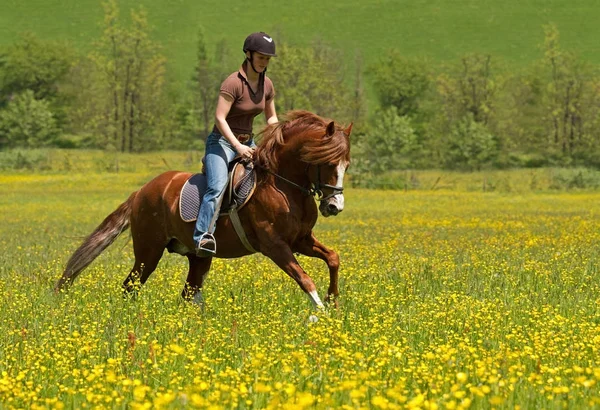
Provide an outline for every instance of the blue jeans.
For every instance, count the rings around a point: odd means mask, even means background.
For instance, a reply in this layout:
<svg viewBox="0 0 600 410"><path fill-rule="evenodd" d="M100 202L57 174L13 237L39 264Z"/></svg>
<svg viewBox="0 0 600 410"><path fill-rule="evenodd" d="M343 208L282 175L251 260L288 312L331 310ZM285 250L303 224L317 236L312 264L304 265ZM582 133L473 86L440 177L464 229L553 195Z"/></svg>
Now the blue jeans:
<svg viewBox="0 0 600 410"><path fill-rule="evenodd" d="M237 152L223 136L213 131L207 138L205 150L205 171L207 182L207 188L201 203L195 229L193 238L195 243L199 240L202 234L207 232L212 234L214 232L222 199L228 180L228 167L230 162L237 156ZM252 147L256 147L253 138L243 144Z"/></svg>

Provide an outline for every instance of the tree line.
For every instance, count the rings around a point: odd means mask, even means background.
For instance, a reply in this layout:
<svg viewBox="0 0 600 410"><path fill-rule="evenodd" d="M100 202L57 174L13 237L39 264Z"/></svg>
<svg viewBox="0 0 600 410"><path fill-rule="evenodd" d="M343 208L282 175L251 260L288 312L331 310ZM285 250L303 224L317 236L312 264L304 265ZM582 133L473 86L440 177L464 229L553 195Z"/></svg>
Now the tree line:
<svg viewBox="0 0 600 410"><path fill-rule="evenodd" d="M304 109L347 123L354 120L353 147L353 173L376 176L395 170L435 168L473 170L488 168L533 167L553 165L598 167L600 162L600 74L598 68L561 47L558 28L548 24L540 35L543 57L529 66L516 70L497 58L484 53L464 55L456 61L442 63L406 56L394 49L389 50L375 63L365 66L357 52L351 70L345 66L348 56L321 41L315 41L309 46L296 46L278 34L278 56L269 72L276 88L276 104L280 115L291 109ZM230 51L224 39L213 48L208 47L202 27L198 29L195 67L190 67L190 77L183 88L167 82L167 62L158 43L151 38L147 17L143 9L130 10L130 19L122 19L116 0L104 2L103 32L84 56L66 43L43 40L28 32L0 52L0 149L52 147L75 148L96 148L124 152L136 152L165 149L202 149L204 139L210 131L220 82L241 63L240 53ZM368 81L378 99L368 107L365 92Z"/></svg>

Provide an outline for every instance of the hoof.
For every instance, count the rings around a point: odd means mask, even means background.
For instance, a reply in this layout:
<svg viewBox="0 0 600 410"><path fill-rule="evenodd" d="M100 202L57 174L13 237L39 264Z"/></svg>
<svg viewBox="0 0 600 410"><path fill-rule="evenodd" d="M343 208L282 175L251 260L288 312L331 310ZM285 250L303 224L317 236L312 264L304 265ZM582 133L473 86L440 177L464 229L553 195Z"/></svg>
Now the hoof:
<svg viewBox="0 0 600 410"><path fill-rule="evenodd" d="M203 309L205 305L205 301L204 299L201 291L200 291L196 293L191 300L192 303L202 308Z"/></svg>
<svg viewBox="0 0 600 410"><path fill-rule="evenodd" d="M333 305L334 308L337 309L339 308L339 299L337 296L331 295L327 295L325 299L325 301L329 306Z"/></svg>

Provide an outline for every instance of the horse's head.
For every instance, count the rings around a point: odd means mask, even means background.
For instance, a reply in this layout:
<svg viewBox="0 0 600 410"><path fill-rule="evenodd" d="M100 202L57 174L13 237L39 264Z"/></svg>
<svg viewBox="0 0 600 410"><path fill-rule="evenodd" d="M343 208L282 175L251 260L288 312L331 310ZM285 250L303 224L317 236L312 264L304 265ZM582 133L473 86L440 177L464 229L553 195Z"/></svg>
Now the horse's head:
<svg viewBox="0 0 600 410"><path fill-rule="evenodd" d="M324 145L334 145L348 147L345 151L341 150L326 163L309 165L309 177L320 200L319 209L322 215L326 217L336 215L342 211L344 207L343 182L344 176L350 163L349 156L349 137L352 127L352 123L347 129L336 128L335 123L331 121L327 126L325 136L321 137L325 140Z"/></svg>
<svg viewBox="0 0 600 410"><path fill-rule="evenodd" d="M349 164L346 160L334 165L314 165L309 167L310 177L312 183L319 202L319 209L322 215L326 217L336 215L342 211L344 207L343 182L344 175Z"/></svg>
<svg viewBox="0 0 600 410"><path fill-rule="evenodd" d="M265 169L277 177L302 190L307 194L312 194L318 197L320 201L319 209L322 215L326 217L337 214L342 211L344 206L343 185L344 175L350 163L350 136L352 124L345 129L333 122L326 120L315 114L305 111L298 110L286 113L287 119L266 129L265 137L261 142L256 153L258 167ZM305 188L310 183L311 189Z"/></svg>

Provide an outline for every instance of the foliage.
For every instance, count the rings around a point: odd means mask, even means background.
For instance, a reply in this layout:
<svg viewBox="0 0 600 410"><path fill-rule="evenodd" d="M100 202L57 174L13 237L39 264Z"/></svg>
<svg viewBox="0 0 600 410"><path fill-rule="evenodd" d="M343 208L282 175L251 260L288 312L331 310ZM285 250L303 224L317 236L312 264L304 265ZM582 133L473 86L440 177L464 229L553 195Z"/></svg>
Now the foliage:
<svg viewBox="0 0 600 410"><path fill-rule="evenodd" d="M310 47L294 46L278 40L276 70L268 73L273 81L276 92L276 103L279 111L283 113L295 109L303 109L312 111L322 116L335 119L340 122L351 122L351 116L358 108L349 88L344 81L344 73L343 58L340 53L322 42L316 42Z"/></svg>
<svg viewBox="0 0 600 410"><path fill-rule="evenodd" d="M51 145L53 141L58 135L58 131L53 113L50 110L48 102L44 100L36 100L33 90L27 90L19 94L14 95L5 109L0 111L0 148L13 147L17 147L36 148Z"/></svg>
<svg viewBox="0 0 600 410"><path fill-rule="evenodd" d="M400 116L415 115L419 110L419 102L428 88L430 81L425 61L416 60L404 57L397 50L392 49L380 59L378 63L371 67L370 74L373 79L375 89L379 97L379 102L382 107L387 107L392 106L396 108Z"/></svg>
<svg viewBox="0 0 600 410"><path fill-rule="evenodd" d="M452 66L448 69L448 73L441 74L437 80L437 85L442 107L446 117L451 123L462 120L463 116L470 115L474 121L486 124L493 113L494 107L494 98L498 85L492 70L492 60L490 55L473 54L462 57L459 63Z"/></svg>
<svg viewBox="0 0 600 410"><path fill-rule="evenodd" d="M222 41L217 44L213 58L210 56L208 46L206 40L204 27L200 27L198 32L197 55L197 59L192 80L193 87L192 94L192 109L190 113L192 117L186 119L186 124L196 124L196 129L192 134L197 137L199 133L202 140L206 140L211 131L214 124L214 116L221 82L235 69L227 70L228 65L227 56L228 52L226 44Z"/></svg>
<svg viewBox="0 0 600 410"><path fill-rule="evenodd" d="M282 119L289 109L307 109L342 123L355 122L353 137L354 168L377 176L387 171L431 168L464 169L554 166L600 166L600 70L561 46L557 26L545 26L542 58L534 64L518 69L509 68L498 56L489 52L462 54L446 65L413 57L403 47L382 52L377 62L364 64L362 49L337 49L315 36L309 48L300 41L288 42L282 33L276 33L279 57L272 60L268 73L275 83L277 111ZM189 66L184 92L178 92L161 46L151 38L146 13L141 9L133 10L129 19L122 19L116 0L104 2L105 16L102 33L87 56L74 56L69 46L39 39L29 33L3 51L0 61L3 124L0 146L50 146L76 148L102 148L108 151L133 152L163 149L199 149L212 126L219 85L223 78L238 67L240 51L230 52L225 36L216 42L214 33L197 26L195 62ZM20 99L20 109L14 101L24 87L30 87L34 97L26 104ZM33 109L36 114L23 119L14 113ZM367 100L375 98L380 102L367 111ZM255 125L258 132L265 121L258 116ZM19 128L31 130L37 137L26 136Z"/></svg>
<svg viewBox="0 0 600 410"><path fill-rule="evenodd" d="M548 159L545 155L545 150L540 149L539 142L544 134L544 124L540 121L543 109L540 102L544 87L542 79L539 75L539 69L534 67L527 67L526 69L509 73L504 73L498 81L502 83L496 95L494 107L494 114L487 125L488 129L495 135L497 135L502 146L502 154L507 165L527 167L549 165Z"/></svg>
<svg viewBox="0 0 600 410"><path fill-rule="evenodd" d="M82 62L76 73L81 77L74 79L82 88L71 120L75 130L92 133L98 137L97 145L125 152L148 150L162 147L168 139L168 127L171 123L170 113L164 93L165 85L166 59L157 52L157 46L149 38L146 14L143 10L131 10L131 27L123 26L120 20L118 6L115 0L109 0L103 4L105 12L103 35L90 56Z"/></svg>
<svg viewBox="0 0 600 410"><path fill-rule="evenodd" d="M27 90L31 90L36 99L53 100L59 95L59 84L64 80L75 60L75 53L69 45L53 41L40 39L30 32L25 32L17 41L6 48L0 55L0 106L10 100L12 95L21 93Z"/></svg>
<svg viewBox="0 0 600 410"><path fill-rule="evenodd" d="M362 170L376 174L381 174L387 171L408 168L419 147L417 138L408 117L400 115L396 107L392 106L384 110L377 112L371 121L372 127L357 138L357 148L354 160Z"/></svg>
<svg viewBox="0 0 600 410"><path fill-rule="evenodd" d="M243 21L221 30L212 23L232 14L231 2L217 3L207 0L183 0L174 8L164 7L164 2L159 0L145 0L143 4L152 20L154 38L164 45L178 90L186 89L194 59L198 21L215 28L206 32L208 44L214 44L223 37L239 54L243 38L252 31L263 29L272 34L271 25L278 24L285 28L286 37L301 46L307 46L317 37L327 39L333 47L348 53L349 63L355 50L360 50L366 67L372 65L388 48L397 47L405 56L428 56L437 62L453 60L468 52L477 50L489 52L498 58L511 61L514 69L534 62L540 54L536 47L541 25L553 21L561 29L570 49L580 50L592 63L600 63L600 56L596 51L600 28L592 22L600 20L600 11L595 0L579 0L576 7L570 7L570 0L556 0L541 9L537 3L514 0L487 3L485 8L476 0L449 3L445 0L412 3L399 7L395 2L350 0L333 7L323 7L324 3L293 0L285 2L270 2L265 8L246 8ZM24 0L5 8L0 17L0 24L4 29L0 45L10 44L22 31L35 31L40 38L68 39L82 49L87 49L98 33L98 19L102 9L98 0L81 0L77 9L69 3L42 3L38 1ZM353 64L347 64L346 77L354 74ZM135 3L122 1L122 6L130 7Z"/></svg>
<svg viewBox="0 0 600 410"><path fill-rule="evenodd" d="M552 156L560 158L567 163L573 158L574 152L589 150L588 142L596 140L588 132L598 137L597 127L600 110L596 105L600 100L600 95L594 84L593 74L585 64L571 53L563 51L559 43L559 33L556 25L547 25L545 29L543 69L546 75L544 91L541 101L543 108L543 114L541 120L545 126L545 137L543 142L547 145L546 151ZM593 123L592 129L588 126Z"/></svg>
<svg viewBox="0 0 600 410"><path fill-rule="evenodd" d="M445 157L445 164L448 169L477 170L488 164L492 163L498 153L498 145L496 139L487 129L484 125L476 121L472 115L467 115L460 121L455 124L448 138Z"/></svg>

